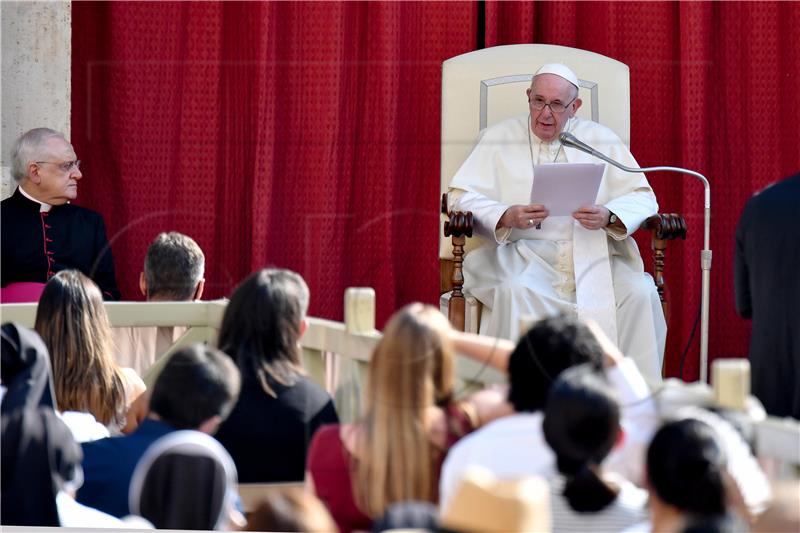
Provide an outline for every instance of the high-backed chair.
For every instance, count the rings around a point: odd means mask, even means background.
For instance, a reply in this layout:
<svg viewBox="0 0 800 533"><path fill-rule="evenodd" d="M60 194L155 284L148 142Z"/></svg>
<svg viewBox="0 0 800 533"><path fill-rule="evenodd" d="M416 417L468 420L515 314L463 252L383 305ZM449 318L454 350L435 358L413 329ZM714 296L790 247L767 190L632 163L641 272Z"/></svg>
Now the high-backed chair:
<svg viewBox="0 0 800 533"><path fill-rule="evenodd" d="M463 294L463 273L461 269L464 254L488 241L477 235L472 238L472 214L468 212L449 212L447 205L447 193L450 181L473 148L478 134L487 127L506 119L529 112L525 90L530 84L533 73L544 63L562 62L574 70L580 80L579 95L583 103L577 115L600 123L614 130L629 147L630 141L630 92L629 69L625 64L593 52L561 46L538 44L523 44L488 48L456 56L443 62L442 90L441 147L442 232L440 236L441 306L455 328L478 332L480 313L479 303L473 298ZM654 277L666 317L668 309L664 296L664 259L667 239L685 238L686 228L684 218L676 214L659 214L647 219L641 228L652 231L652 247L654 255Z"/></svg>

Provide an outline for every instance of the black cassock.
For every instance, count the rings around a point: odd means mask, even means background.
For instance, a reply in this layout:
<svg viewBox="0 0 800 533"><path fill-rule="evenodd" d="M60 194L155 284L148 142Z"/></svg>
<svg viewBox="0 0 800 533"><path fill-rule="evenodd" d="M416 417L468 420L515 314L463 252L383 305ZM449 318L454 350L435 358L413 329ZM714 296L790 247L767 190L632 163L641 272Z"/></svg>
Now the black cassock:
<svg viewBox="0 0 800 533"><path fill-rule="evenodd" d="M105 300L119 300L120 296L115 277L112 253L108 243L103 218L97 213L85 208L68 204L53 206L49 212L40 212L40 204L28 199L17 189L13 195L0 203L0 231L2 235L2 243L0 259L0 286L4 287L13 282L35 282L46 283L56 272L67 269L78 269L93 280L101 289Z"/></svg>
<svg viewBox="0 0 800 533"><path fill-rule="evenodd" d="M769 414L777 416L791 416L800 419L800 173L767 188L750 199L745 206L736 231L735 269L734 273L737 311L741 316L752 319L752 334L750 349L752 392L764 405Z"/></svg>

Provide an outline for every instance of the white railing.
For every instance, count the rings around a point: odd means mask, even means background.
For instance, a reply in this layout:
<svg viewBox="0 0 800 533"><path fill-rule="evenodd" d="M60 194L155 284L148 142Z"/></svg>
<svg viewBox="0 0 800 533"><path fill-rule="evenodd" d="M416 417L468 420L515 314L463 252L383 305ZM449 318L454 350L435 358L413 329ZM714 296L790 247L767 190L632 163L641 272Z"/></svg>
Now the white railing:
<svg viewBox="0 0 800 533"><path fill-rule="evenodd" d="M309 317L309 327L301 340L305 365L310 377L328 390L333 396L342 421L352 421L360 411L363 387L367 380L367 368L373 350L381 338L380 332L375 329L375 298L373 289L351 288L345 292L345 322ZM149 388L171 353L191 343L200 342L215 344L227 300L200 302L106 302L105 306L112 325L116 327L184 326L189 328L143 377ZM770 418L755 424L755 442L759 455L794 464L800 464L800 423L793 419ZM502 374L465 357L458 357L456 365L457 385L459 390L505 381ZM36 303L26 304L0 304L0 319L3 323L13 321L32 329L35 319ZM708 391L703 394L711 395L714 391Z"/></svg>

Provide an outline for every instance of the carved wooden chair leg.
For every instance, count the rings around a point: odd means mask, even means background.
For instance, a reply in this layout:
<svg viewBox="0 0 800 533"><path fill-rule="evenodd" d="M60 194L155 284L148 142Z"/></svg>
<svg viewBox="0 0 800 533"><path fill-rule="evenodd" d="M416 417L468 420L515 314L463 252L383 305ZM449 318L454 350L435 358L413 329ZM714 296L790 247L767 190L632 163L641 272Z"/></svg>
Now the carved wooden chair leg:
<svg viewBox="0 0 800 533"><path fill-rule="evenodd" d="M444 235L452 238L453 250L453 270L449 281L452 286L452 292L448 309L448 317L453 327L461 331L465 329L466 304L463 292L464 278L462 269L466 237L472 237L473 221L472 212L449 212L447 204L447 193L442 195L442 212L450 219L444 223Z"/></svg>

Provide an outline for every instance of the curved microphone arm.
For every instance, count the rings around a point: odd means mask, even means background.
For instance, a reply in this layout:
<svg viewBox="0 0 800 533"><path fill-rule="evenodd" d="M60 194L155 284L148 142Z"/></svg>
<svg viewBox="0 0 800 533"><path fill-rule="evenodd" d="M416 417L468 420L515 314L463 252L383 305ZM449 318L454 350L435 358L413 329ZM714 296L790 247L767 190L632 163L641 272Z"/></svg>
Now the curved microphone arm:
<svg viewBox="0 0 800 533"><path fill-rule="evenodd" d="M697 172L679 167L665 166L646 167L644 168L628 167L614 160L581 141L570 133L564 132L559 135L559 139L563 145L571 147L591 155L608 163L626 172L632 173L662 171L674 172L692 176L700 180L704 187L704 247L701 253L701 268L702 272L701 285L701 327L700 366L700 380L708 383L708 334L710 274L712 253L710 249L710 219L711 197L709 181L705 176Z"/></svg>

